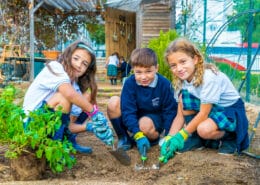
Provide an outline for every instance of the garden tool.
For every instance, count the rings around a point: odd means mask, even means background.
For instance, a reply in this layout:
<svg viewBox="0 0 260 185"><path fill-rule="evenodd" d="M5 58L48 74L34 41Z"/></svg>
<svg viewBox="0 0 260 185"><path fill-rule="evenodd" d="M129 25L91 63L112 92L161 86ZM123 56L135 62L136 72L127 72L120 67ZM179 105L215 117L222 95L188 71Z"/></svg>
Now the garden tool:
<svg viewBox="0 0 260 185"><path fill-rule="evenodd" d="M141 162L143 163L139 164L136 164L135 166L135 170L139 171L140 170L159 170L159 166L158 164L154 164L150 167L151 166L146 166L145 163L146 162L148 158L147 157L147 149L145 145L143 148L143 151L141 153Z"/></svg>
<svg viewBox="0 0 260 185"><path fill-rule="evenodd" d="M126 153L127 152L122 149L124 148L118 148L116 149L113 143L112 148L113 149L108 151L122 164L126 166L129 166L131 164L131 160L130 156Z"/></svg>

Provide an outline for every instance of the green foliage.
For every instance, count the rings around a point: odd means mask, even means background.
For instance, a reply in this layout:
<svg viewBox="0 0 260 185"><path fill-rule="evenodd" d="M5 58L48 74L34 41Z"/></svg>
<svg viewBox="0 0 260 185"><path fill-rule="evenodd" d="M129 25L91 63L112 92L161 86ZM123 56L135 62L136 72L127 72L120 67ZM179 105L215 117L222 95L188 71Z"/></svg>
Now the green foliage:
<svg viewBox="0 0 260 185"><path fill-rule="evenodd" d="M24 114L22 109L14 104L12 103L14 99L15 95L15 88L11 86L7 86L2 93L0 97L0 108L1 106L0 113L0 128L1 132L0 137L0 143L6 144L10 143L13 137L22 133L23 132L22 123L22 119L26 118L25 117L25 114Z"/></svg>
<svg viewBox="0 0 260 185"><path fill-rule="evenodd" d="M214 63L216 64L220 71L221 71L227 75L231 80L237 89L238 89L241 83L241 81L245 80L246 74L246 72L240 71L233 68L228 64L223 63L219 63L218 62ZM260 75L258 74L251 74L250 84L251 94L253 95L257 95L255 96L260 97L260 84L259 86ZM245 84L242 89L243 93L244 92L246 91L245 87L246 89Z"/></svg>
<svg viewBox="0 0 260 185"><path fill-rule="evenodd" d="M76 152L71 143L66 138L62 141L56 140L51 139L51 137L60 126L61 124L61 119L62 111L54 111L56 112L49 111L47 107L31 112L29 116L25 115L21 107L13 103L15 95L15 88L9 86L5 88L0 97L0 132L1 130L0 139L0 143L8 145L8 149L4 155L8 158L16 158L21 155L25 152L34 152L37 158L45 158L53 172L61 172L66 168L64 167L71 168L75 164L76 160L70 156L71 154ZM23 121L27 119L31 120L26 125Z"/></svg>
<svg viewBox="0 0 260 185"><path fill-rule="evenodd" d="M171 81L172 79L172 72L171 72L167 63L164 58L164 53L166 49L170 42L177 38L178 36L177 32L174 30L169 30L169 31L164 33L163 31L160 31L160 35L158 38L154 38L150 40L148 44L148 48L150 48L154 50L157 55L158 59L159 69L159 73L161 74Z"/></svg>
<svg viewBox="0 0 260 185"><path fill-rule="evenodd" d="M29 27L29 13L27 5L28 1L14 0L1 0L0 7L0 35L2 36L0 39L0 47L2 47L6 44L20 44L22 48L27 45L29 45L29 29L25 29Z"/></svg>
<svg viewBox="0 0 260 185"><path fill-rule="evenodd" d="M105 43L105 30L104 25L99 24L95 23L89 23L86 25L88 32L89 30L90 36L90 38L96 42L96 44L100 44L100 45Z"/></svg>
<svg viewBox="0 0 260 185"><path fill-rule="evenodd" d="M248 27L250 15L248 12L248 14L244 14L236 19L230 24L228 26L228 30L232 31L237 30L241 31L241 33L243 37L243 41L247 41L248 39ZM233 8L234 10L234 14L228 17L230 18L236 15L237 14L248 11L250 8L250 1L252 0L233 0L234 4ZM260 13L255 13L253 16L253 29L252 38L253 42L259 42L260 32L260 27L259 23L260 17ZM252 1L254 6L253 9L258 10L260 9L260 2L259 0L257 1Z"/></svg>

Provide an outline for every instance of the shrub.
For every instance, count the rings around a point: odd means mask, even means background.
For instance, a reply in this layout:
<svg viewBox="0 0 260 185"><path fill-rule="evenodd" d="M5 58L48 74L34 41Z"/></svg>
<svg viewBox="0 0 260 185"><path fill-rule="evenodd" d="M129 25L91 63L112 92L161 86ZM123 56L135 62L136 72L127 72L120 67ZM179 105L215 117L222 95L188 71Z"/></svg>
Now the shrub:
<svg viewBox="0 0 260 185"><path fill-rule="evenodd" d="M160 34L158 38L154 38L149 41L148 44L148 48L153 49L157 55L158 59L159 69L159 73L161 74L171 81L172 81L172 73L169 68L169 67L164 58L164 54L166 49L170 43L172 41L178 37L178 35L176 31L174 30L169 30L169 31L164 33L163 31L160 31Z"/></svg>
<svg viewBox="0 0 260 185"><path fill-rule="evenodd" d="M72 168L76 161L71 155L76 152L71 143L66 138L62 141L56 140L51 139L51 137L60 126L61 124L61 111L57 111L53 112L49 111L46 106L44 111L39 109L31 112L29 116L25 115L21 107L13 103L16 91L14 87L10 86L5 88L0 97L0 129L1 133L0 138L0 144L8 145L8 149L4 155L8 158L13 159L18 157L24 153L34 153L37 158L45 158L53 172L61 172L66 168L64 167ZM27 126L24 125L24 120L29 119L31 120Z"/></svg>

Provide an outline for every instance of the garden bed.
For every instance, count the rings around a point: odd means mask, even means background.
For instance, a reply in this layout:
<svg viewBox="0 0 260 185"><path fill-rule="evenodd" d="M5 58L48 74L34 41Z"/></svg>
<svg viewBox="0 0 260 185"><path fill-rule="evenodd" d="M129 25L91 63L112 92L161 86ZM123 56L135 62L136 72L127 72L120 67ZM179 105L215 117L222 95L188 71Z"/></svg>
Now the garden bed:
<svg viewBox="0 0 260 185"><path fill-rule="evenodd" d="M93 153L90 155L80 154L76 154L77 164L71 170L67 170L61 173L55 174L47 167L43 175L42 179L35 181L15 181L11 173L10 165L10 161L2 156L3 152L0 151L0 183L9 185L14 184L20 184L24 185L29 184L94 184L112 184L147 185L158 184L162 185L177 184L198 184L202 185L211 184L244 184L257 185L260 181L260 160L250 157L244 155L240 156L231 156L219 155L216 150L206 149L199 151L187 152L176 156L166 164L160 167L160 170L147 170L135 171L135 164L140 162L140 156L135 147L127 152L131 158L131 166L123 166L109 153L109 149L102 143L91 133L83 133L78 136L78 142L85 145L93 147ZM150 166L158 161L159 151L158 146L154 146L148 153L148 160L145 165ZM255 121L260 108L247 103L247 111L248 117L252 126ZM98 97L98 101L104 102L107 101L107 97ZM100 108L104 113L106 108L104 103ZM0 147L0 150L5 150L5 147Z"/></svg>

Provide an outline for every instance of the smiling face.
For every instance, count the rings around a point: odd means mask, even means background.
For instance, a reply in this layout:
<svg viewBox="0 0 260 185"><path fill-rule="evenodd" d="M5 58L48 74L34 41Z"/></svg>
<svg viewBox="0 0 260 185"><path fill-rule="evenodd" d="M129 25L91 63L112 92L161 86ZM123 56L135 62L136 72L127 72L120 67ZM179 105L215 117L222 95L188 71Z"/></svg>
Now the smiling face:
<svg viewBox="0 0 260 185"><path fill-rule="evenodd" d="M77 78L83 75L86 71L88 67L91 63L91 56L85 49L81 49L79 48L75 50L72 55L72 59L71 64L73 68L73 73L75 78Z"/></svg>
<svg viewBox="0 0 260 185"><path fill-rule="evenodd" d="M175 52L174 52L168 55L167 59L168 61L168 63L173 74L182 80L186 80L189 82L193 79L195 71L195 65L197 64L198 60L197 56L193 56L195 57L193 58L183 52L179 51Z"/></svg>
<svg viewBox="0 0 260 185"><path fill-rule="evenodd" d="M158 70L158 67L157 66L145 67L135 66L133 69L133 70L137 83L143 86L149 86L153 81Z"/></svg>

